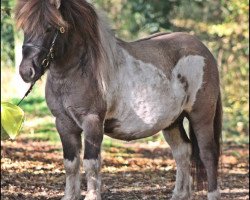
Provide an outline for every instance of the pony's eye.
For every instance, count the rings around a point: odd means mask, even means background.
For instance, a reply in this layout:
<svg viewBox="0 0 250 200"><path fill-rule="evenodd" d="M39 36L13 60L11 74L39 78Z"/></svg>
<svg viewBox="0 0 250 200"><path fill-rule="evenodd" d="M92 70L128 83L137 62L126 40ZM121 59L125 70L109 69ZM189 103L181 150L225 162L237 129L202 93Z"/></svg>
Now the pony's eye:
<svg viewBox="0 0 250 200"><path fill-rule="evenodd" d="M46 34L47 33L52 31L52 27L50 26L48 26L46 30Z"/></svg>

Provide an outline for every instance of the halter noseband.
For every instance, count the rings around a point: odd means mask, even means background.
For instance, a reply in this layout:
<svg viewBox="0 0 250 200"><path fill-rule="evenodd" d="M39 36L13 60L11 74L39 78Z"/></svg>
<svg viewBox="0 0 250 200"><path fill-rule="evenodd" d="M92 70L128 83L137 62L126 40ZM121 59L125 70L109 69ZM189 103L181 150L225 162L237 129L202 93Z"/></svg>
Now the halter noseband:
<svg viewBox="0 0 250 200"><path fill-rule="evenodd" d="M54 46L59 33L59 31L62 35L65 31L65 29L64 27L60 27L60 29L56 31L55 35L54 36L49 49L46 48L42 46L37 45L30 43L25 43L22 47L22 48L27 47L36 48L43 51L47 53L45 60L44 58L40 66L42 72L41 76L31 83L30 87L27 92L26 92L24 96L19 102L17 105L19 105L24 99L31 91L33 87L36 82L46 71L49 67L54 58Z"/></svg>

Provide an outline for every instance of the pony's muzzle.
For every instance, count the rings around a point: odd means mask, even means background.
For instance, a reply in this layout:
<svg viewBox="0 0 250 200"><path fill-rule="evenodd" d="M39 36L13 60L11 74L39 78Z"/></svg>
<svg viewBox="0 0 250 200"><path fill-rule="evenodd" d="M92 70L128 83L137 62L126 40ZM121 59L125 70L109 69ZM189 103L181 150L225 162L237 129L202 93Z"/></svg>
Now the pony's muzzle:
<svg viewBox="0 0 250 200"><path fill-rule="evenodd" d="M24 81L27 83L32 82L34 80L36 73L34 67L33 67L29 65L24 66L22 63L19 68L19 73Z"/></svg>

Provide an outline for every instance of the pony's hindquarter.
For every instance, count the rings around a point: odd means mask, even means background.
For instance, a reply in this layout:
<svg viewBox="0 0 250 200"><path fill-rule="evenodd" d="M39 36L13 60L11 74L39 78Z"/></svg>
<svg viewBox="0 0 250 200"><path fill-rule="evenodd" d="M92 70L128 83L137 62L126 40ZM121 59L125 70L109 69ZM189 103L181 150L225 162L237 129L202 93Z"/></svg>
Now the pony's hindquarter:
<svg viewBox="0 0 250 200"><path fill-rule="evenodd" d="M172 200L179 199L183 200L191 198L191 182L190 180L191 172L193 172L193 177L197 185L197 189L200 190L205 189L205 185L207 185L208 193L208 200L220 200L220 195L217 182L218 174L218 165L220 153L221 152L220 147L222 123L222 111L221 96L220 92L218 71L216 63L210 53L206 56L206 64L204 68L203 83L196 95L194 104L193 104L191 109L184 112L173 125L163 131L166 140L169 144L172 150L174 159L176 160L177 170L176 182ZM189 139L183 127L183 121L184 115L189 121Z"/></svg>
<svg viewBox="0 0 250 200"><path fill-rule="evenodd" d="M202 109L188 113L190 114L184 113L179 117L175 123L168 128L163 130L163 135L170 146L177 166L176 179L175 186L171 200L187 200L192 199L192 183L196 184L198 190L206 189L205 186L208 186L208 200L220 200L220 194L217 181L218 174L217 173L220 154L221 127L222 123L222 109L220 93L219 93L216 105L216 107L209 118L205 120L206 114ZM184 117L187 117L189 121L189 139L183 126L183 121ZM199 118L201 114L204 118Z"/></svg>
<svg viewBox="0 0 250 200"><path fill-rule="evenodd" d="M204 187L202 183L204 179L207 180L208 198L210 200L216 200L220 199L220 194L218 190L218 185L217 181L218 175L218 164L220 153L221 128L222 126L222 107L221 100L220 87L219 74L216 61L212 55L208 50L205 50L206 54L206 64L204 68L203 83L201 88L197 93L195 101L190 112L188 112L188 117L190 124L190 137L192 144L192 159L195 163L196 169L196 174L198 185L202 187L197 189L203 189L202 186Z"/></svg>

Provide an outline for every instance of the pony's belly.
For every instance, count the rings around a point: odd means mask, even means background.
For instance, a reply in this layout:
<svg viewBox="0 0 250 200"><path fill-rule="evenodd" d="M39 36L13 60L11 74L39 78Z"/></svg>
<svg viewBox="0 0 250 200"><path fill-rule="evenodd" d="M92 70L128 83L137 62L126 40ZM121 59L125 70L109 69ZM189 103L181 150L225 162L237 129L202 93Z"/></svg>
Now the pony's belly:
<svg viewBox="0 0 250 200"><path fill-rule="evenodd" d="M173 97L168 98L164 95L158 94L158 98L154 98L156 94L152 93L145 93L145 101L142 97L141 92L135 94L140 94L140 99L137 95L136 98L130 98L134 100L129 102L121 101L119 108L114 114L108 116L108 118L105 122L105 133L111 137L118 139L130 140L148 137L153 135L172 124L175 120L180 114L183 110L181 104L182 99L177 99Z"/></svg>
<svg viewBox="0 0 250 200"><path fill-rule="evenodd" d="M148 137L153 135L157 133L161 130L165 128L172 123L168 119L160 121L155 124L146 124L143 122L138 118L134 118L134 121L132 122L128 120L127 121L123 121L118 119L113 118L105 121L105 134L113 138L124 140L133 140Z"/></svg>

